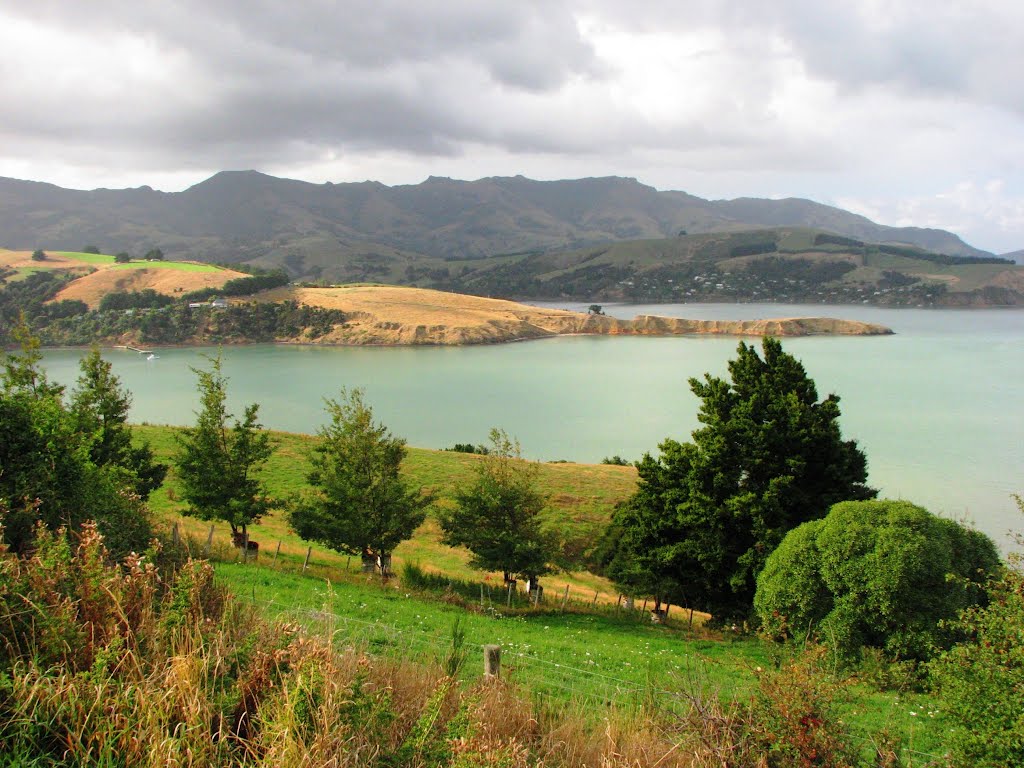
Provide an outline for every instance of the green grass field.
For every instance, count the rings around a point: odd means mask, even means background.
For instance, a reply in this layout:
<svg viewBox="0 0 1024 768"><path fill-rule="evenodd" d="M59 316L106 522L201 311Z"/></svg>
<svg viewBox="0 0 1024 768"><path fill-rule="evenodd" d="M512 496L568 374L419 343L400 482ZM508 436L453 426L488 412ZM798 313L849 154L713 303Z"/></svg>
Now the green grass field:
<svg viewBox="0 0 1024 768"><path fill-rule="evenodd" d="M24 267L22 268L16 268L13 275L9 276L5 279L9 282L18 282L24 280L33 274L40 272L52 271L45 267L40 268L30 267Z"/></svg>
<svg viewBox="0 0 1024 768"><path fill-rule="evenodd" d="M78 252L69 252L55 251L54 254L60 256L91 264L114 264L114 255L97 254Z"/></svg>
<svg viewBox="0 0 1024 768"><path fill-rule="evenodd" d="M168 269L192 272L215 272L223 270L215 265L187 262L161 261L148 261L142 260L119 264L115 263L115 257L111 255L74 252L53 252L57 255L96 265L110 265L114 268L123 269L137 269L141 268L154 269Z"/></svg>
<svg viewBox="0 0 1024 768"><path fill-rule="evenodd" d="M686 612L679 610L666 627L651 625L639 610L631 614L612 606L594 610L585 603L570 601L565 613L557 596L549 596L540 608L506 611L501 590L485 591L482 603L431 600L392 581L384 587L375 576L354 576L337 581L280 570L273 566L222 562L216 565L217 576L240 598L257 606L265 615L300 626L339 645L364 647L374 654L423 661L442 659L449 648L452 624L459 618L465 630L468 655L466 678L479 677L484 643L501 645L503 675L556 706L570 705L599 719L606 703L621 708L654 700L671 709L691 695L716 696L726 701L746 699L755 690L758 671L771 668L783 660L787 651L750 636L711 634L699 627L689 630ZM943 721L940 703L932 696L916 693L880 693L851 681L841 691L838 712L860 745L870 752L872 735L883 729L904 734L904 752L918 765L923 757L943 754Z"/></svg>
<svg viewBox="0 0 1024 768"><path fill-rule="evenodd" d="M599 714L598 703L612 701L621 706L653 696L670 705L681 692L711 692L726 698L747 696L755 685L757 667L768 668L779 660L782 649L751 637L707 632L699 617L691 625L687 611L673 607L668 627L652 626L639 611L631 615L619 609L613 584L589 573L555 574L545 578L546 600L538 609L508 609L499 574L480 574L467 566L467 552L440 545L437 522L430 516L413 539L398 546L393 562L397 573L405 562L418 564L423 570L478 583L483 598L430 596L402 586L396 578L383 587L377 577L358 574L358 561L314 545L308 569L302 571L308 544L289 531L283 516L276 513L249 529L262 550L256 563L242 564L223 523L215 526L212 551L219 577L238 596L257 605L267 615L301 625L309 632L327 634L339 643L364 645L375 653L421 659L444 657L455 617L463 619L471 649L470 669L481 666L480 644L501 644L506 673L538 696L562 703L575 701ZM942 754L942 708L932 696L907 693L879 693L859 685L849 685L840 712L866 746L870 735L883 727L909 735L905 748L932 755ZM538 482L550 498L553 518L568 526L580 520L605 521L613 504L633 491L635 469L608 465L542 464ZM402 470L410 481L432 490L447 504L456 485L470 478L477 455L411 448ZM282 497L302 487L313 437L274 432L277 448L264 474L271 492ZM175 523L193 549L204 551L210 524L181 516L174 476L151 497L151 506L165 527ZM149 441L159 457L172 453L174 427L136 426L136 437ZM567 584L570 592L565 614L560 609Z"/></svg>

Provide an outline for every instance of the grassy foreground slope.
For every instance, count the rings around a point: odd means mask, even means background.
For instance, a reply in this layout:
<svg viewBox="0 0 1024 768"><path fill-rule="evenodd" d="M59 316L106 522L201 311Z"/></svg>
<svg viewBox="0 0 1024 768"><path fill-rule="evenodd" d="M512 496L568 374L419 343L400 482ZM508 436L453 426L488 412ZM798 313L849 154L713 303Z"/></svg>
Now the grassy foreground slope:
<svg viewBox="0 0 1024 768"><path fill-rule="evenodd" d="M633 467L562 463L541 465L539 480L541 491L549 496L548 522L568 538L587 537L607 522L614 504L632 494L637 476ZM482 459L478 455L416 448L410 448L402 470L412 484L435 493L439 504L450 504L455 487L471 480L474 464ZM394 567L399 570L404 562L419 563L424 569L466 579L482 579L484 575L467 567L467 552L442 545L436 519L430 514L413 539L399 545L394 554ZM309 452L317 439L311 436L274 432L276 450L267 465L265 476L271 494L281 499L305 486ZM251 537L260 543L264 559L273 555L280 541L279 563L301 566L309 546L290 531L282 514L277 512L250 528ZM208 523L181 516L176 477L172 469L166 482L150 499L150 506L167 525L177 522L181 531L205 541L209 531ZM567 583L576 596L592 598L596 590L606 599L615 599L613 587L605 580L585 572L552 576L548 584L563 589ZM346 556L315 546L309 572L325 578L338 577L339 572L359 567ZM174 427L138 426L132 428L137 438L149 441L158 457L166 461L174 450ZM230 532L225 524L217 524L214 535L215 545L227 545ZM500 583L500 574L490 574L490 581Z"/></svg>
<svg viewBox="0 0 1024 768"><path fill-rule="evenodd" d="M272 515L249 529L262 550L256 563L240 564L225 525L216 525L213 546L218 576L238 595L266 614L385 655L430 662L443 657L454 618L463 617L472 665L480 665L481 644L502 644L508 677L543 698L624 704L641 702L652 695L670 704L681 690L730 698L747 696L756 686L757 669L773 666L778 649L748 637L707 633L698 621L690 628L685 610L675 609L671 627L651 627L640 613L631 616L618 610L614 585L585 571L547 576L547 607L507 612L499 574L482 574L467 567L467 552L440 545L437 524L430 515L413 539L397 547L393 561L399 573L404 563L417 563L423 570L478 583L482 600L452 595L447 603L419 597L414 589L395 583L383 588L375 577L363 577L349 558L314 545L309 567L302 572L308 544L290 532L281 514ZM566 534L584 534L605 523L613 504L631 494L637 478L633 466L561 464L542 464L538 482L550 499L549 521ZM840 709L852 732L867 744L870 735L882 728L914 734L909 747L928 754L941 753L941 706L924 694L878 693L856 685ZM450 503L453 488L470 477L479 455L411 448L402 472L414 483L437 492L440 504ZM277 448L265 476L272 494L286 495L304 484L308 452L316 438L299 434L273 433ZM165 486L153 495L151 505L167 527L174 521L195 546L204 547L210 524L180 516L173 470ZM174 427L136 426L136 437L150 441L158 456L167 458L173 450ZM564 587L569 586L568 611L560 611Z"/></svg>

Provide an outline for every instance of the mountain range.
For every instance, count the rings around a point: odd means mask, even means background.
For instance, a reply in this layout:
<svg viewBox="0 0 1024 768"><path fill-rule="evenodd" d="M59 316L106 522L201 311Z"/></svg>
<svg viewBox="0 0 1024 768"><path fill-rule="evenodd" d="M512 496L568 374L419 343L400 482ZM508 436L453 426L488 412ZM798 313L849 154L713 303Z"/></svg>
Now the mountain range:
<svg viewBox="0 0 1024 768"><path fill-rule="evenodd" d="M44 248L74 250L93 243L107 252L143 253L156 246L173 258L285 266L294 276L331 275L344 263L369 256L412 263L424 260L464 260L513 253L569 249L617 241L769 227L810 227L873 243L910 244L935 252L961 256L991 256L943 230L879 225L862 216L805 199L762 199L706 200L680 191L660 191L628 178L613 177L541 182L518 176L462 181L432 176L421 184L389 187L377 182L321 184L278 178L253 171L225 171L180 192L167 193L148 188L78 191L38 182L0 178L0 246L12 249Z"/></svg>

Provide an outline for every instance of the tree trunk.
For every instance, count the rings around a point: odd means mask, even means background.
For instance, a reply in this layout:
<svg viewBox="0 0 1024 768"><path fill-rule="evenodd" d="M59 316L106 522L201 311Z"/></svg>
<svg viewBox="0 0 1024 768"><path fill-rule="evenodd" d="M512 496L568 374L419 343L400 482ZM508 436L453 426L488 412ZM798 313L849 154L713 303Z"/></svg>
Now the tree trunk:
<svg viewBox="0 0 1024 768"><path fill-rule="evenodd" d="M651 619L652 623L661 624L664 619L664 612L661 608L662 602L660 596L655 595L655 604L651 612Z"/></svg>

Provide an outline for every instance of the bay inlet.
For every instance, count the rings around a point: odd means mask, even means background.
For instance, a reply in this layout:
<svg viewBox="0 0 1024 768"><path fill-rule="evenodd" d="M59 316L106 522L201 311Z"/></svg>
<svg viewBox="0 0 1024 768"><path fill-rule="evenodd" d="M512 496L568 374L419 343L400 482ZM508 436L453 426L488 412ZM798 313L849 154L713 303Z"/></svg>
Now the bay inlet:
<svg viewBox="0 0 1024 768"><path fill-rule="evenodd" d="M340 347L261 345L223 347L221 352L229 381L229 405L239 414L246 403L259 402L262 422L271 429L313 434L324 421L323 397L335 397L341 387L362 387L378 418L412 445L430 448L485 442L489 427L499 426L518 438L527 458L595 462L613 454L635 461L666 437L684 441L697 426L697 400L689 391L688 378L724 374L740 340L730 337L555 337L516 344L456 347ZM866 306L698 305L605 305L604 312L627 319L642 314L724 320L803 316L828 316L884 324L897 332L895 336L794 338L782 340L785 349L801 359L822 397L833 392L841 397L843 437L856 439L868 455L870 483L886 497L907 499L944 515L973 522L1007 549L1006 531L1024 529L1010 494L1024 491L1024 310L887 310ZM155 359L125 350L103 350L133 397L132 421L180 425L193 423L197 401L195 367L203 367L218 348L160 348ZM52 379L72 387L83 350L46 350L43 363ZM559 303L546 306L586 311L587 305Z"/></svg>

